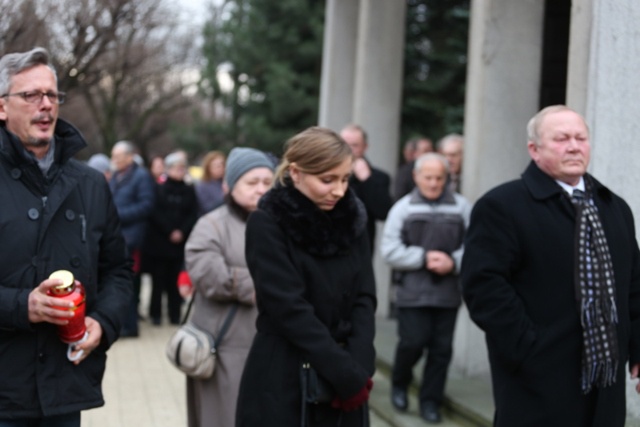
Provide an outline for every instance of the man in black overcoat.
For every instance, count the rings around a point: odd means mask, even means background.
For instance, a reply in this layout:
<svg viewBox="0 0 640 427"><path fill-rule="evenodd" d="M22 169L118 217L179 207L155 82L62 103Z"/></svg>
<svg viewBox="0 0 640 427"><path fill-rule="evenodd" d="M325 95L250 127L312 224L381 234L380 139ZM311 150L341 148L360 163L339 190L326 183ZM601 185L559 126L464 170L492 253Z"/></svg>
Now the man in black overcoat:
<svg viewBox="0 0 640 427"><path fill-rule="evenodd" d="M367 134L361 126L354 124L346 125L339 134L351 148L354 156L353 167L353 172L349 180L349 187L352 188L365 207L367 215L367 231L372 257L374 252L376 229L376 221L384 221L393 203L390 193L390 178L387 173L372 166L365 156L368 145L368 139Z"/></svg>
<svg viewBox="0 0 640 427"><path fill-rule="evenodd" d="M624 201L586 172L590 156L589 130L582 116L564 106L551 106L540 111L528 124L528 150L532 161L520 179L498 186L478 200L473 210L467 235L461 275L464 295L471 317L486 333L496 409L494 424L498 426L583 426L622 427L626 421L625 370L628 361L631 378L637 378L640 367L640 260L632 212Z"/></svg>
<svg viewBox="0 0 640 427"><path fill-rule="evenodd" d="M74 158L87 144L78 129L58 117L66 95L58 90L57 77L48 52L41 47L25 52L8 53L0 58L0 223L0 362L0 426L81 427L80 411L104 405L101 383L104 375L108 350L118 338L125 310L132 293L131 268L120 226L120 221L106 181L101 173ZM48 278L56 270L67 270L85 287L84 299L78 305L56 298L50 291L62 285L60 278ZM56 329L84 311L85 339L69 345L59 337Z"/></svg>

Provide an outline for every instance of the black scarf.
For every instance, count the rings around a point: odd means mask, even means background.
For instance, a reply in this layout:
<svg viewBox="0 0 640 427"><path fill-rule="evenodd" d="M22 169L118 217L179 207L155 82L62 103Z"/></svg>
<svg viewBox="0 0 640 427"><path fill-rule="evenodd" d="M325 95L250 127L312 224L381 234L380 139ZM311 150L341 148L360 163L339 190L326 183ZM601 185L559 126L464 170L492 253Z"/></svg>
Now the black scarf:
<svg viewBox="0 0 640 427"><path fill-rule="evenodd" d="M585 179L587 193L575 189L571 198L576 208L575 277L576 296L580 304L583 333L582 368L581 388L584 394L588 393L593 386L604 387L614 384L619 361L617 332L616 325L618 321L616 302L616 292L613 267L607 241L598 211L590 196L590 183Z"/></svg>
<svg viewBox="0 0 640 427"><path fill-rule="evenodd" d="M328 257L348 251L357 237L361 236L365 230L367 218L364 206L350 188L331 211L324 211L320 209L308 198L294 187L291 181L287 178L284 185L278 183L260 199L259 207L272 215L294 242L304 250L314 255Z"/></svg>

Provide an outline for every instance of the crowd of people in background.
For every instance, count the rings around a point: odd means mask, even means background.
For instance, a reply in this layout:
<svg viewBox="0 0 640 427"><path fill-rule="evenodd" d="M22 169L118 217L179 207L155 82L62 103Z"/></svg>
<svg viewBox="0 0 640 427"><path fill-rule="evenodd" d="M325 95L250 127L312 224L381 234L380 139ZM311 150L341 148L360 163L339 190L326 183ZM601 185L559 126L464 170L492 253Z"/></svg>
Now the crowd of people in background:
<svg viewBox="0 0 640 427"><path fill-rule="evenodd" d="M173 325L179 324L183 302L188 297L196 298L192 320L215 335L221 321L234 305L239 307L227 338L228 352L222 350L219 356L228 368L208 380L189 379L187 390L189 427L218 425L206 420L217 418L221 425L233 425L240 379L256 330L257 309L254 285L244 256L245 230L249 214L257 208L259 199L272 185L273 171L280 161L273 156L251 148L234 148L228 157L221 151L206 152L192 177L186 152L176 151L164 156L151 156L147 168L131 142L121 140L113 147L111 159L103 154L95 154L87 161L88 165L103 173L109 183L123 224L125 239L134 259L135 287L128 319L122 331L122 336L138 336L138 320L147 318L152 325L161 325L165 317ZM420 404L424 420L438 422L446 373L451 356L451 344L457 309L462 299L456 286L461 254L461 243L468 220L469 204L459 195L463 141L461 134L446 135L434 145L430 138L420 136L409 139L403 146L402 162L393 176L372 165L366 156L369 143L367 132L358 124L348 124L335 136L345 142L353 159L348 171L349 193L357 197L364 211L368 265L375 249L377 221L385 221L390 211L394 212L382 238L384 259L394 270L393 304L397 303L400 339L394 367L392 401L396 410L407 410L407 389L411 379L411 369L426 347L431 355L422 380L432 386L421 391ZM424 222L422 216L434 218L451 204L459 209L461 226L453 224L439 239L429 227L413 234L417 241L402 240L407 228L417 231L408 221ZM140 276L146 272L151 280L151 295L147 313L140 305ZM444 276L452 285L443 287L433 274ZM416 324L425 321L432 326L425 331ZM413 295L403 284L404 280L413 283ZM424 296L417 290L430 287L430 296ZM288 169L279 179L291 180ZM435 244L440 251L425 251ZM332 139L324 134L324 144ZM458 237L449 240L452 231Z"/></svg>

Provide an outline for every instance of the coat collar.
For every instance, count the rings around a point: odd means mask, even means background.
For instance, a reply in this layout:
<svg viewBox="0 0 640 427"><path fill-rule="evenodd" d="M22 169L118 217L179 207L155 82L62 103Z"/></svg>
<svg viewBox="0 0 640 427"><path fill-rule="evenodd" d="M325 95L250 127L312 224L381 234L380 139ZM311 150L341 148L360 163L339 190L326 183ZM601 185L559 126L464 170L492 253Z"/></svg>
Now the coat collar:
<svg viewBox="0 0 640 427"><path fill-rule="evenodd" d="M564 194L564 190L556 183L554 179L545 173L532 161L522 175L522 179L529 192L535 200L544 200ZM591 188L595 196L604 200L611 200L611 191L597 180L589 174L584 174L585 184Z"/></svg>
<svg viewBox="0 0 640 427"><path fill-rule="evenodd" d="M259 208L270 214L295 243L311 254L325 257L343 253L349 249L356 239L364 233L366 226L367 218L364 206L350 188L345 195L331 211L322 211L309 199L297 190L289 181L284 185L278 184L263 196L259 203Z"/></svg>
<svg viewBox="0 0 640 427"><path fill-rule="evenodd" d="M69 123L61 119L57 119L55 130L54 129L55 146L54 163L59 165L65 163L87 145L84 139L78 130ZM4 152L11 163L15 165L28 164L35 164L35 160L25 152L24 147L19 139L12 133L6 129L6 125L4 121L0 121L0 149Z"/></svg>
<svg viewBox="0 0 640 427"><path fill-rule="evenodd" d="M65 121L58 119L54 132L55 143L54 148L54 160L45 177L39 167L35 158L27 152L18 137L7 130L4 121L0 121L0 156L14 179L20 179L31 192L37 195L47 195L51 186L59 177L64 166L82 148L86 147L86 143L78 130ZM67 168L67 174L72 176L74 168Z"/></svg>

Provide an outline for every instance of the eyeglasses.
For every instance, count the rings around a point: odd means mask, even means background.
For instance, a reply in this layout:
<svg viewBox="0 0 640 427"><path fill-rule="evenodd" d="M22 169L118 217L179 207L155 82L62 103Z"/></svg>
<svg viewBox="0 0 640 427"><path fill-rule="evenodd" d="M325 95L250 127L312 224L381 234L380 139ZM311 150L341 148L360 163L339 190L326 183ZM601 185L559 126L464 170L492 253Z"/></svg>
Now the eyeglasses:
<svg viewBox="0 0 640 427"><path fill-rule="evenodd" d="M11 93L0 96L1 98L12 96L19 96L24 99L27 103L38 104L42 102L45 95L52 104L63 104L66 98L66 93L62 92L44 92L35 90L37 91L27 91L23 92Z"/></svg>

